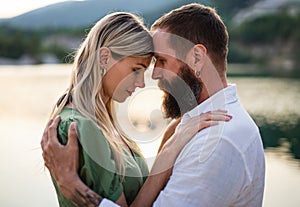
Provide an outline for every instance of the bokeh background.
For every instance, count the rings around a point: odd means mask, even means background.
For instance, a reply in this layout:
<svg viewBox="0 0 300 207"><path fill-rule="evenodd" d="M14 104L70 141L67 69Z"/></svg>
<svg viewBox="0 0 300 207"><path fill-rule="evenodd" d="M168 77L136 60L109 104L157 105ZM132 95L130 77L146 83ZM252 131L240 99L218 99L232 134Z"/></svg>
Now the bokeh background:
<svg viewBox="0 0 300 207"><path fill-rule="evenodd" d="M58 206L55 193L48 171L44 168L39 143L51 109L57 99L67 87L71 70L72 55L94 23L103 16L112 11L126 11L133 12L144 18L145 23L148 27L161 15L184 4L196 2L215 7L227 26L230 35L228 64L228 77L230 82L237 84L239 97L244 105L260 128L264 145L266 158L266 186L263 207L296 207L300 206L300 100L300 0L205 0L201 1L179 0L162 1L158 0L112 0L46 1L30 0L26 1L0 0L0 128L1 132L0 159L0 206L8 207L29 206ZM146 89L138 91L123 104L118 106L118 119L130 136L138 140L147 140L141 146L150 166L159 144L161 133L167 122L163 120L160 111L161 94L156 85L156 81L150 80L151 68L146 73Z"/></svg>

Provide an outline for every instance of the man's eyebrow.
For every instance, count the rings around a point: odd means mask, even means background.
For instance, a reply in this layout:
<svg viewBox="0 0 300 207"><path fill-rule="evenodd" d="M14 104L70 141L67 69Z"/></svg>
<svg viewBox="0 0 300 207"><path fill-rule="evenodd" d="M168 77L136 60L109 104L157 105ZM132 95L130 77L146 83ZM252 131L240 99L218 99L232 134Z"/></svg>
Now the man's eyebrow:
<svg viewBox="0 0 300 207"><path fill-rule="evenodd" d="M162 59L166 59L164 57L156 53L155 52L154 56L157 60L157 58Z"/></svg>
<svg viewBox="0 0 300 207"><path fill-rule="evenodd" d="M153 56L156 58L157 57L159 57L159 54L155 52Z"/></svg>

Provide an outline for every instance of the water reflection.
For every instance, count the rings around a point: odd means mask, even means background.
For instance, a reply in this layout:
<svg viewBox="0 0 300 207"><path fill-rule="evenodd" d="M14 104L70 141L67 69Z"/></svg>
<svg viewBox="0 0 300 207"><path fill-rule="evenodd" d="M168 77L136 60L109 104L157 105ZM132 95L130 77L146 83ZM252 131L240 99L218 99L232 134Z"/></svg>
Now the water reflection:
<svg viewBox="0 0 300 207"><path fill-rule="evenodd" d="M258 126L261 132L264 148L267 149L282 146L284 142L288 144L287 151L293 155L291 156L300 163L300 107L300 80L296 79L261 77L229 77L230 82L237 84L239 98Z"/></svg>
<svg viewBox="0 0 300 207"><path fill-rule="evenodd" d="M58 206L55 191L48 173L43 170L43 164L39 142L50 111L56 100L66 88L68 84L71 67L67 65L40 65L36 66L0 66L0 129L1 133L0 160L2 164L0 180L2 188L0 188L0 206L29 206L33 207L50 206L54 207ZM230 82L237 84L239 98L247 110L257 123L261 131L265 148L266 160L266 189L263 207L298 207L300 202L299 192L300 180L300 104L300 81L294 79L242 77L229 77ZM134 116L122 118L126 120L131 120L138 129L139 134L147 135L147 129L160 135L161 124L159 114L159 101L155 100L155 96L161 98L159 93L145 96L141 93L136 93L144 102L140 104L133 102L128 103L128 112L135 110ZM158 138L150 147L147 142L142 148L146 157L153 157L160 142ZM147 71L145 80L147 86L155 83L150 78L151 71ZM142 123L137 117L139 112L148 112L148 116L143 116ZM149 104L153 100L157 105ZM145 126L141 126L143 122Z"/></svg>
<svg viewBox="0 0 300 207"><path fill-rule="evenodd" d="M239 98L258 126L261 132L263 144L265 149L279 147L284 143L288 143L288 152L293 154L291 156L300 162L300 81L295 79L256 77L229 77L230 82L237 84L238 94ZM128 105L124 104L120 107L122 114L127 110L126 116L139 117L134 119L136 121L132 124L136 127L135 131L132 127L130 131L126 127L125 131L129 132L131 137L139 136L143 139L150 139L154 137L146 137L153 135L153 125L146 124L145 120L149 120L150 115L155 124L164 123L161 114L154 114L158 117L153 117L154 113L150 111L160 111L160 104L161 94L159 90L155 91L154 84L156 83L152 81L146 85L152 85L150 89L158 94L150 94L147 90L147 96L141 96L142 93L136 93L136 95L127 101L136 103L134 112L129 110ZM122 125L124 126L129 123L128 119L123 119ZM148 110L145 100L151 106ZM133 133L136 131L142 131L138 134ZM137 106L141 106L141 110L139 111ZM138 127L143 130L138 130Z"/></svg>
<svg viewBox="0 0 300 207"><path fill-rule="evenodd" d="M291 152L294 158L300 161L300 118L297 114L293 114L288 116L289 120L286 119L286 117L279 117L271 122L265 117L260 115L252 115L252 116L259 127L261 132L262 138L264 144L264 148L279 147L284 145L288 145L289 152Z"/></svg>

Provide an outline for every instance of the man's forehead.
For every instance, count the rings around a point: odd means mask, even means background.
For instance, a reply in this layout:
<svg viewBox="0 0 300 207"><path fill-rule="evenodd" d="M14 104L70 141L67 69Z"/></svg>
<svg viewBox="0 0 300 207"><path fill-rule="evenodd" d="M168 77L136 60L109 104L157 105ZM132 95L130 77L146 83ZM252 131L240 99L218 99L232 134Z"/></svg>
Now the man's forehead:
<svg viewBox="0 0 300 207"><path fill-rule="evenodd" d="M153 34L154 54L155 53L156 56L163 56L163 54L170 55L170 56L174 56L175 54L175 50L170 47L169 44L169 40L170 34L166 32L159 29L157 29Z"/></svg>
<svg viewBox="0 0 300 207"><path fill-rule="evenodd" d="M165 29L158 29L153 32L153 34L154 52L159 55L160 54L165 54L171 56L176 57L176 52L175 48L179 49L182 48L192 48L194 47L194 43L184 38L177 35L173 34L169 32Z"/></svg>
<svg viewBox="0 0 300 207"><path fill-rule="evenodd" d="M167 32L163 30L159 29L155 30L152 36L153 37L153 41L157 43L162 43L167 45L169 37L170 37L170 33Z"/></svg>
<svg viewBox="0 0 300 207"><path fill-rule="evenodd" d="M160 53L154 52L154 56L155 58L159 58L162 59L163 57L163 59L166 58L166 54L162 53Z"/></svg>

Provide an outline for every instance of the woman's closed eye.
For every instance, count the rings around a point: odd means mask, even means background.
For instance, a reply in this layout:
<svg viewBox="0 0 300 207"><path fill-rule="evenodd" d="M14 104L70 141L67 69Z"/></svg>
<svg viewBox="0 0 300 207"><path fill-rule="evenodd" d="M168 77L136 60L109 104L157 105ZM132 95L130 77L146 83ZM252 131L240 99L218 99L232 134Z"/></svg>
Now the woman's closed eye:
<svg viewBox="0 0 300 207"><path fill-rule="evenodd" d="M144 71L146 69L144 68L134 68L133 67L132 72L137 75Z"/></svg>

